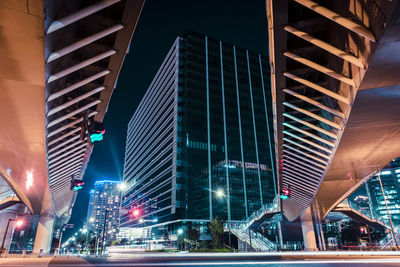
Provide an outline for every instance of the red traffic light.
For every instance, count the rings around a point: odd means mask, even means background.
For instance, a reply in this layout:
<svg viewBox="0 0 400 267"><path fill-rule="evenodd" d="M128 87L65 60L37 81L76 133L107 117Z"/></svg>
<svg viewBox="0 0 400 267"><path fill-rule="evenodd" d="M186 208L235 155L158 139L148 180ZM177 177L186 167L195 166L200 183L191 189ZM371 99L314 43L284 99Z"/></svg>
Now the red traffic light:
<svg viewBox="0 0 400 267"><path fill-rule="evenodd" d="M135 209L132 211L132 214L134 217L138 217L140 214L140 210L139 209Z"/></svg>
<svg viewBox="0 0 400 267"><path fill-rule="evenodd" d="M16 227L21 227L23 225L23 221L22 220L18 220L17 222L16 220Z"/></svg>
<svg viewBox="0 0 400 267"><path fill-rule="evenodd" d="M290 189L283 189L282 192L283 195L290 196Z"/></svg>

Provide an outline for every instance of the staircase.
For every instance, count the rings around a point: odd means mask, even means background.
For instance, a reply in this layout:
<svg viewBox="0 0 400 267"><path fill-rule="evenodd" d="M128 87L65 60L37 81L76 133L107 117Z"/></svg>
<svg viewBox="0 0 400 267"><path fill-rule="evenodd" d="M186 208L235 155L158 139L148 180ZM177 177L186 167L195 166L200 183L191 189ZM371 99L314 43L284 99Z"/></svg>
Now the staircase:
<svg viewBox="0 0 400 267"><path fill-rule="evenodd" d="M270 218L274 216L275 214L280 213L279 200L279 195L277 195L274 199L272 203L269 203L264 205L258 210L252 213L249 217L246 222L245 228L257 229L265 220Z"/></svg>
<svg viewBox="0 0 400 267"><path fill-rule="evenodd" d="M260 233L255 231L266 219L270 218L276 214L280 212L279 201L279 195L277 195L272 203L265 204L258 210L252 213L245 222L239 223L228 223L230 222L224 224L224 230L229 231L235 235L238 239L248 244L257 251L273 251L277 249L276 244L272 242L267 238Z"/></svg>
<svg viewBox="0 0 400 267"><path fill-rule="evenodd" d="M391 249L394 245L395 247L396 242L393 240L393 236L391 232L387 234L387 235L384 239L379 242L380 248L384 250L387 249ZM400 227L396 227L398 228L395 228L395 235L398 242L400 239Z"/></svg>
<svg viewBox="0 0 400 267"><path fill-rule="evenodd" d="M231 232L240 240L248 244L254 249L257 251L275 251L276 249L276 244L272 242L265 237L261 234L253 231L249 229L248 230L244 230L244 228L236 227L238 228L231 228Z"/></svg>

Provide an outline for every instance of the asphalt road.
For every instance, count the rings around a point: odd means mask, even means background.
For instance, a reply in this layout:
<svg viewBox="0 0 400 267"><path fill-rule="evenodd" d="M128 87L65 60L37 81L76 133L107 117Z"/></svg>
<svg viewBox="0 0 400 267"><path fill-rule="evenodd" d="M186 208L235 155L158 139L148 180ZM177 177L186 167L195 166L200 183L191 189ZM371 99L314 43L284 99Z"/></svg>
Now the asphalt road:
<svg viewBox="0 0 400 267"><path fill-rule="evenodd" d="M295 254L283 253L279 254L273 253L253 253L231 254L172 254L156 253L134 254L119 253L111 255L111 257L79 257L39 258L14 258L0 259L0 266L80 266L84 267L89 266L103 266L107 267L116 266L120 267L131 266L233 266L295 266L299 267L322 266L349 266L353 267L370 266L400 266L400 254L377 255L355 254L357 255L333 254L328 255L320 254L314 254L300 253Z"/></svg>

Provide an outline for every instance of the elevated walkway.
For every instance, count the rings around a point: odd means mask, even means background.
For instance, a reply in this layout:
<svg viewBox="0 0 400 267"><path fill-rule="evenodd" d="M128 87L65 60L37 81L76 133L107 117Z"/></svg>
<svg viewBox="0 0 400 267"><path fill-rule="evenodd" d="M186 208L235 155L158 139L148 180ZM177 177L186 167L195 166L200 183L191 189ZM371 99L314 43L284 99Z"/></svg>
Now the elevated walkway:
<svg viewBox="0 0 400 267"><path fill-rule="evenodd" d="M245 229L249 228L253 230L254 230L258 229L261 225L263 223L268 219L272 218L276 214L280 213L279 200L279 195L277 195L272 203L269 203L264 205L258 210L252 213L249 217L246 223L245 228Z"/></svg>
<svg viewBox="0 0 400 267"><path fill-rule="evenodd" d="M375 229L382 231L384 231L391 228L387 225L381 221L378 220L374 218L368 216L364 214L357 209L357 206L354 206L354 204L350 204L348 203L350 202L346 201L340 204L331 211L336 212L340 212L357 221L361 223L367 224Z"/></svg>
<svg viewBox="0 0 400 267"><path fill-rule="evenodd" d="M380 169L399 156L400 146L400 121L398 117L400 110L398 94L400 87L400 57L393 57L400 48L399 20L400 1L365 1L359 5L351 4L347 1L279 0L266 0L267 11L272 92L274 107L274 128L276 159L276 165L279 165L278 182L282 188L291 187L291 198L282 201L282 213L290 221L297 220L314 200L318 205L322 219L333 209Z"/></svg>

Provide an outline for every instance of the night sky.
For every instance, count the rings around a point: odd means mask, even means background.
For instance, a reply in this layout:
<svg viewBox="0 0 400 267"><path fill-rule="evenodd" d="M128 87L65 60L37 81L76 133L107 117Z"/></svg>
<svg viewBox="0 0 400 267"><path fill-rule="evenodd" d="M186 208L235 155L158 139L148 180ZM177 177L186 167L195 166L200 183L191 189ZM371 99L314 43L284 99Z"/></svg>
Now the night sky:
<svg viewBox="0 0 400 267"><path fill-rule="evenodd" d="M104 140L95 145L89 164L84 177L85 185L78 195L70 222L75 224L75 230L82 226L85 220L88 206L89 192L96 180L117 180L122 179L127 125L136 108L177 36L191 30L199 32L220 40L243 47L261 54L267 55L267 24L265 4L265 0L177 0L148 0L145 4L131 42L130 52L125 59L116 88L111 99L104 121L106 132ZM65 236L71 235L71 230Z"/></svg>

